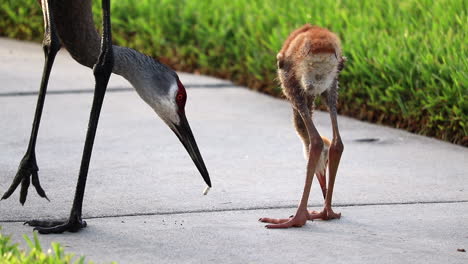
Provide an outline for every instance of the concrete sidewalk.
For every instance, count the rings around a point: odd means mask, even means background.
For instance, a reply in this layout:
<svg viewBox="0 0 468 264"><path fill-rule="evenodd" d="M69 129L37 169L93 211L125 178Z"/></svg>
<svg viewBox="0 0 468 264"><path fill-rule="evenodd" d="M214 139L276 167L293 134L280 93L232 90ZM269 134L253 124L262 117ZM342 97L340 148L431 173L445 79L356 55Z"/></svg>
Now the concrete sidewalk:
<svg viewBox="0 0 468 264"><path fill-rule="evenodd" d="M335 211L342 212L341 220L308 222L303 228L284 230L267 230L256 220L260 217L286 217L293 214L301 195L305 174L305 162L302 155L302 145L294 130L291 119L292 112L288 102L259 94L225 81L203 76L180 74L181 80L188 88L187 116L211 176L213 187L208 196L203 196L204 183L194 165L176 137L142 100L124 79L113 75L103 107L91 163L84 204L84 216L89 226L80 233L39 236L45 248L54 240L63 244L67 250L99 263L115 260L120 263L305 263L317 261L327 263L468 263L468 253L457 252L458 247L468 249L468 149L447 143L397 130L340 117L339 122L345 148L337 178L334 196ZM93 78L92 71L74 62L66 52L60 52L53 70L38 139L37 154L41 182L51 201L41 200L31 188L25 207L19 204L17 191L10 199L0 202L0 224L3 228L2 233L12 235L14 241L24 244L22 234L32 234L32 228L22 225L23 221L38 218L64 218L68 216L74 192L92 98ZM4 192L11 182L28 143L43 62L43 54L39 45L0 38L0 148L0 193ZM331 136L328 113L316 112L314 118L320 133ZM321 209L323 198L315 180L310 200L310 209Z"/></svg>

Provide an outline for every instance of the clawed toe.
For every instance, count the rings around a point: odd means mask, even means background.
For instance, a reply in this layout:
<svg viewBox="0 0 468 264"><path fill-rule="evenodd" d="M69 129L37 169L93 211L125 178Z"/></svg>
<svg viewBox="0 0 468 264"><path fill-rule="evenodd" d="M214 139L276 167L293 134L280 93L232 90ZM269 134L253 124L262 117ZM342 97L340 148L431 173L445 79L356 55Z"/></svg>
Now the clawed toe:
<svg viewBox="0 0 468 264"><path fill-rule="evenodd" d="M270 222L271 224L265 226L265 227L270 229L273 228L284 228L297 227L301 227L306 224L306 219L297 218L293 217L294 218L280 219L275 219L279 221L274 221Z"/></svg>
<svg viewBox="0 0 468 264"><path fill-rule="evenodd" d="M331 209L324 209L324 210L320 212L316 211L310 211L309 214L309 220L313 220L318 219L325 220L338 219L341 217L341 213L336 213Z"/></svg>
<svg viewBox="0 0 468 264"><path fill-rule="evenodd" d="M270 223L264 227L268 228L280 228L299 227L304 226L308 219L308 214L306 210L298 215L293 215L288 218L260 218L259 221L261 222Z"/></svg>
<svg viewBox="0 0 468 264"><path fill-rule="evenodd" d="M50 202L50 201L42 187L41 187L37 171L33 171L31 177L32 183L35 188L37 193L40 197L44 198Z"/></svg>
<svg viewBox="0 0 468 264"><path fill-rule="evenodd" d="M77 232L81 229L86 227L87 225L86 221L80 220L55 221L30 220L23 224L33 226L35 230L42 234L58 233L62 233L67 231L70 232Z"/></svg>
<svg viewBox="0 0 468 264"><path fill-rule="evenodd" d="M65 220L60 221L36 220L32 220L24 222L24 225L28 225L34 227L51 227L60 225L65 223L67 221Z"/></svg>
<svg viewBox="0 0 468 264"><path fill-rule="evenodd" d="M264 217L266 218L260 218L259 221L261 222L275 224L279 224L287 222L292 218L279 219L281 218L268 218Z"/></svg>
<svg viewBox="0 0 468 264"><path fill-rule="evenodd" d="M27 196L29 187L31 183L35 188L39 196L44 198L50 201L42 187L41 187L38 175L38 169L36 161L34 154L26 154L22 160L19 166L17 173L14 178L12 183L7 191L3 195L1 199L8 199L18 187L21 183L20 192L20 202L23 206L26 201Z"/></svg>

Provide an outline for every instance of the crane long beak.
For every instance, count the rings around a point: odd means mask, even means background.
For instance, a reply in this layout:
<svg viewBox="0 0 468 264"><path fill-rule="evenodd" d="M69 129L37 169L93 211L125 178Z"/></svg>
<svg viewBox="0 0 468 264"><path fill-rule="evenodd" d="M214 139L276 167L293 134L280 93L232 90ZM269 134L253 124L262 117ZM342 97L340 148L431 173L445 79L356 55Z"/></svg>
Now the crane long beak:
<svg viewBox="0 0 468 264"><path fill-rule="evenodd" d="M179 113L180 122L178 125L174 124L171 128L177 136L187 151L201 174L201 175L208 186L211 187L211 183L209 175L203 160L192 132L188 122L184 113Z"/></svg>

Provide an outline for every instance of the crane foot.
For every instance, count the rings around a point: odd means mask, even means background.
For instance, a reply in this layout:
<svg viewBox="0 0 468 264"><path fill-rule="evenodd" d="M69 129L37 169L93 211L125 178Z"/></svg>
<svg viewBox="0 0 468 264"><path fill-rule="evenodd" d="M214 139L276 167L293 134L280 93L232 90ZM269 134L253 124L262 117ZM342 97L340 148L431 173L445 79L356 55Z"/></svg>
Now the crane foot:
<svg viewBox="0 0 468 264"><path fill-rule="evenodd" d="M271 224L264 226L267 228L282 228L297 227L301 227L306 224L307 220L309 220L309 213L305 210L297 214L288 218L279 219L275 218L260 218L259 221L262 222L269 223Z"/></svg>
<svg viewBox="0 0 468 264"><path fill-rule="evenodd" d="M6 199L10 197L12 193L16 190L21 182L20 195L20 202L23 206L27 197L29 187L31 182L35 188L39 196L49 200L47 197L45 192L41 186L38 175L38 168L34 151L31 153L26 153L21 162L12 183L9 188L4 194L1 199Z"/></svg>
<svg viewBox="0 0 468 264"><path fill-rule="evenodd" d="M28 221L23 224L28 225L35 227L33 229L37 231L41 234L60 233L67 232L77 232L81 229L87 227L87 222L81 219L72 218L65 221L38 220L34 220Z"/></svg>
<svg viewBox="0 0 468 264"><path fill-rule="evenodd" d="M341 213L336 213L329 207L330 208L325 207L321 212L315 211L309 211L309 216L310 214L309 220L313 220L318 219L325 220L338 219L341 217Z"/></svg>

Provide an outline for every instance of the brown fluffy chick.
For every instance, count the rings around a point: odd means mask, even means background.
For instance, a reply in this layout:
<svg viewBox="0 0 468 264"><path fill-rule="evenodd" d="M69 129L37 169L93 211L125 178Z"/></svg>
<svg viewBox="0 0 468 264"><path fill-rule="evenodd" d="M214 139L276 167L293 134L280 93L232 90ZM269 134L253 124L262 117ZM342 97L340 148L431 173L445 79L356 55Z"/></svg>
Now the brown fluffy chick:
<svg viewBox="0 0 468 264"><path fill-rule="evenodd" d="M336 218L340 218L341 214L333 212L331 208L333 189L337 170L344 147L339 133L337 121L338 76L344 65L345 59L342 55L340 40L335 34L324 28L307 24L291 32L277 56L278 75L284 94L291 103L294 115L294 125L304 144L305 148L307 163L306 179L301 200L294 217L280 219L270 218L259 218L260 221L270 223L267 228L278 228L299 227L304 225L306 221L319 218L324 220ZM333 134L333 138L331 142L327 139L320 136L312 121L312 114L314 107L314 101L317 96L323 96L330 112ZM317 174L325 199L323 211L319 212L306 210L314 174ZM328 160L329 178L328 189L326 185L325 174L327 166Z"/></svg>

